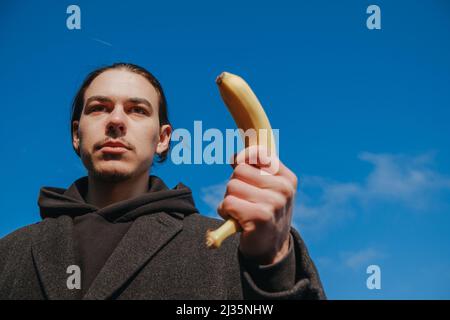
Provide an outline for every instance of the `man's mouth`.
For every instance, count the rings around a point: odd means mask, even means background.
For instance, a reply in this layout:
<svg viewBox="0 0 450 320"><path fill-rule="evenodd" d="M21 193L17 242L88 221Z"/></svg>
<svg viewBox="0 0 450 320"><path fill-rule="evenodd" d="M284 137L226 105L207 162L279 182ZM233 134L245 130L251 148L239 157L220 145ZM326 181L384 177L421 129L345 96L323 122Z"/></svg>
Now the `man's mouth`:
<svg viewBox="0 0 450 320"><path fill-rule="evenodd" d="M119 141L108 141L101 146L100 151L102 151L104 153L117 154L121 154L127 152L129 149L126 145Z"/></svg>
<svg viewBox="0 0 450 320"><path fill-rule="evenodd" d="M128 151L128 149L124 147L117 147L105 146L100 149L103 153L117 154L121 154L124 153Z"/></svg>

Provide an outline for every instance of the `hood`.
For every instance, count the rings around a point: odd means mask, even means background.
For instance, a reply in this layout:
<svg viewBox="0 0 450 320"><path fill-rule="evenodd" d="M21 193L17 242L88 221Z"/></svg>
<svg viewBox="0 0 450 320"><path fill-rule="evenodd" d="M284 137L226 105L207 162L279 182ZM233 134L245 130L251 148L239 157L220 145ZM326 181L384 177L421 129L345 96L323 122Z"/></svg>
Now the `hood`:
<svg viewBox="0 0 450 320"><path fill-rule="evenodd" d="M173 189L169 189L161 179L156 176L151 175L149 178L149 187L148 192L137 197L115 203L100 209L86 202L84 198L87 192L88 184L88 177L86 176L77 180L67 189L52 187L41 187L38 202L42 219L47 218L55 218L62 215L66 215L72 217L94 212L98 213L111 222L124 222L134 220L140 216L159 212L163 212L186 215L198 213L193 199L191 190L186 186L181 183L177 184Z"/></svg>

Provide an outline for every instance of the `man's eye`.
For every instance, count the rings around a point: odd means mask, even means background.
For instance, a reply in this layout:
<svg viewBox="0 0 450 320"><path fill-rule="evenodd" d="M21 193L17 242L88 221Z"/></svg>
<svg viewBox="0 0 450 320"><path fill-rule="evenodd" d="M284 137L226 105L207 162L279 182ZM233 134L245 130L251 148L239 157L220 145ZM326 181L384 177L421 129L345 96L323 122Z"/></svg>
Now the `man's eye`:
<svg viewBox="0 0 450 320"><path fill-rule="evenodd" d="M146 112L143 108L139 107L133 107L132 110L133 112L137 111L137 112L142 114L146 114Z"/></svg>
<svg viewBox="0 0 450 320"><path fill-rule="evenodd" d="M97 106L93 106L91 109L91 112L100 111L106 108L102 105L95 105Z"/></svg>

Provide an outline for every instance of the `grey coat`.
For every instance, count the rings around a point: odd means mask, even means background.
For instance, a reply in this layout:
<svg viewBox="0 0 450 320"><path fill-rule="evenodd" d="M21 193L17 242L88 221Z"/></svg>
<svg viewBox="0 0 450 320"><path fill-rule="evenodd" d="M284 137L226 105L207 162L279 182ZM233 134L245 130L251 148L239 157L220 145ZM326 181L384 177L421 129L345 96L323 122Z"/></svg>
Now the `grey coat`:
<svg viewBox="0 0 450 320"><path fill-rule="evenodd" d="M207 249L205 245L205 235L208 229L214 229L221 225L222 221L197 214L186 214L174 212L156 212L138 216L105 263L103 267L82 297L79 290L67 288L68 277L67 268L78 263L75 251L73 218L69 215L56 215L45 218L39 223L24 227L0 239L0 299L324 299L325 295L316 269L301 238L295 229L291 228L291 256L295 261L295 284L290 288L277 288L264 282L264 277L274 276L274 271L257 270L243 260L238 250L239 236L235 235L225 241L219 249L213 250Z"/></svg>

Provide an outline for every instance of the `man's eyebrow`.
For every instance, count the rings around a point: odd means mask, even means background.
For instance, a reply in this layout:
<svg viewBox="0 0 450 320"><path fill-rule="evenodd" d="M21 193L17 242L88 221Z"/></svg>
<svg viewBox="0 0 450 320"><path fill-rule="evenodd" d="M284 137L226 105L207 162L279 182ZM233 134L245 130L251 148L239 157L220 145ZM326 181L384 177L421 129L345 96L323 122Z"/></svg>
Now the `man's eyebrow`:
<svg viewBox="0 0 450 320"><path fill-rule="evenodd" d="M146 105L152 110L153 110L153 106L152 105L147 99L143 98L136 97L132 97L132 98L127 99L126 102L132 102L130 103L141 104L139 103ZM86 105L93 101L107 102L109 103L113 102L113 100L106 96L105 96L95 95L97 96L92 96L87 99L86 101Z"/></svg>
<svg viewBox="0 0 450 320"><path fill-rule="evenodd" d="M85 104L87 105L88 104L93 101L108 102L113 102L112 99L109 98L105 96L101 96L97 95L98 96L92 96L87 99Z"/></svg>
<svg viewBox="0 0 450 320"><path fill-rule="evenodd" d="M129 102L137 104L141 103L147 105L152 111L153 109L153 107L151 103L146 99L144 98L135 97L127 99L127 102Z"/></svg>

